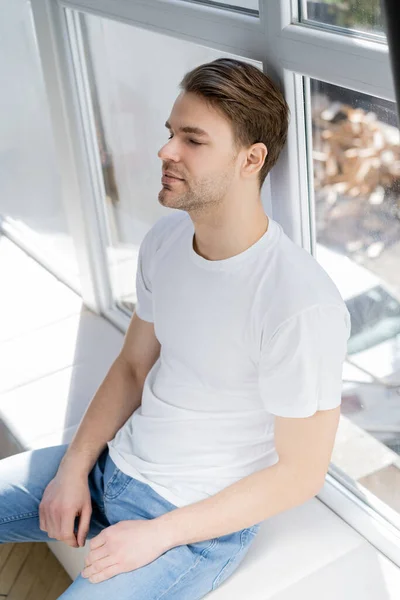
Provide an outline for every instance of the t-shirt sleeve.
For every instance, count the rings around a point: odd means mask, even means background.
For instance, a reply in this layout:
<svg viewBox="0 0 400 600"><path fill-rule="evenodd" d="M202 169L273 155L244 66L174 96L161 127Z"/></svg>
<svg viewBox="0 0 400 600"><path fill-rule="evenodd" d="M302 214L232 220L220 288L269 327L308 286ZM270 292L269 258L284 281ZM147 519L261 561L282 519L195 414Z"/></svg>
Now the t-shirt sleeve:
<svg viewBox="0 0 400 600"><path fill-rule="evenodd" d="M306 309L285 321L276 331L269 340L263 340L259 368L259 388L263 403L267 411L274 415L286 417L309 417L319 410L325 410L334 408L341 404L343 362L347 352L347 342L350 335L350 317L347 308L334 305L321 306L317 305Z"/></svg>
<svg viewBox="0 0 400 600"><path fill-rule="evenodd" d="M150 322L154 322L153 315L151 279L151 267L152 255L150 230L143 239L139 249L138 260L136 275L136 289L137 301L135 307L136 314L143 320Z"/></svg>

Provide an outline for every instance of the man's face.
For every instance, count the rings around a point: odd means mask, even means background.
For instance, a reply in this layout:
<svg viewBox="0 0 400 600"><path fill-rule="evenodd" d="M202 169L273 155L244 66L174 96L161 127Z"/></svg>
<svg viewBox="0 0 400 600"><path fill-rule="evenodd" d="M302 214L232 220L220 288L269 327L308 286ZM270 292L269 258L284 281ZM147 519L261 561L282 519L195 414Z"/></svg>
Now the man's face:
<svg viewBox="0 0 400 600"><path fill-rule="evenodd" d="M158 200L163 206L201 213L208 208L221 204L234 186L237 176L236 169L238 153L234 145L232 129L230 123L214 109L210 107L200 98L194 94L182 92L175 101L168 123L170 139L159 151L158 155L162 161L163 178L162 189L159 193ZM183 130L183 128L200 128L204 133ZM168 172L180 179L167 178L164 172Z"/></svg>

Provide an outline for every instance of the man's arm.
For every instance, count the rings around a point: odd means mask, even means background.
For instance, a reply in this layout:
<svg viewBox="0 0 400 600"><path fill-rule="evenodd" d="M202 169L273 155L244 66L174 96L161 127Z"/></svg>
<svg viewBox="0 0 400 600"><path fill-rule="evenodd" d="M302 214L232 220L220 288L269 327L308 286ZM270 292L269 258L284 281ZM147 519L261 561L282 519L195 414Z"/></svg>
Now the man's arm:
<svg viewBox="0 0 400 600"><path fill-rule="evenodd" d="M120 573L134 570L148 564L175 546L207 540L241 530L304 502L314 496L322 486L329 464L340 414L340 407L328 410L322 410L307 418L276 417L275 437L279 463L252 474L229 486L213 496L199 502L173 510L153 519L122 521L105 529L90 541L90 551L85 560L86 566L81 575L96 584Z"/></svg>
<svg viewBox="0 0 400 600"><path fill-rule="evenodd" d="M275 465L254 473L238 481L207 499L176 509L157 518L160 536L166 539L168 548L176 546L210 539L231 533L253 525L279 513L303 503L317 494L323 485L330 461L340 416L340 406L333 409L317 411L314 415L306 418L297 418L275 417L275 444L279 460Z"/></svg>
<svg viewBox="0 0 400 600"><path fill-rule="evenodd" d="M160 354L160 345L155 335L153 323L142 320L134 313L128 328L120 353L110 368L105 378L95 394L61 463L60 468L82 473L89 473L107 442L114 438L116 433L141 403L144 380Z"/></svg>

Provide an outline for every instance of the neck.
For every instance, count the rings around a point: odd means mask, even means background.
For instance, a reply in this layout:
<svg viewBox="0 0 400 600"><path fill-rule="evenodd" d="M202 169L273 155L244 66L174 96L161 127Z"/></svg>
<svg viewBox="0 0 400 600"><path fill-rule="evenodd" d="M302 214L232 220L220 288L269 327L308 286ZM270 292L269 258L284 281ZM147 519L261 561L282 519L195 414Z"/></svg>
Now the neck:
<svg viewBox="0 0 400 600"><path fill-rule="evenodd" d="M251 206L246 206L246 210L238 211L219 209L218 213L214 212L212 214L196 216L191 215L195 231L193 247L197 254L208 260L221 260L229 258L245 251L259 240L267 232L269 225L269 220L263 209L261 201Z"/></svg>

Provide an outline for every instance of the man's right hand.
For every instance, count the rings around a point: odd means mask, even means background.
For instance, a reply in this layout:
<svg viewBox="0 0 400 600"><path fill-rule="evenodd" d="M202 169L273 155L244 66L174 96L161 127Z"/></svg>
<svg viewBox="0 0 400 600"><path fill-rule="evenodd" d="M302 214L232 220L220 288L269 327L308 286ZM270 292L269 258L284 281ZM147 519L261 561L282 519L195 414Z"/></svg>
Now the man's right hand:
<svg viewBox="0 0 400 600"><path fill-rule="evenodd" d="M39 506L40 529L46 532L50 537L64 542L68 545L75 548L84 546L89 527L92 510L91 500L88 481L88 477L59 470L56 476L50 482L46 488ZM73 531L76 516L79 516L79 525L77 535Z"/></svg>

